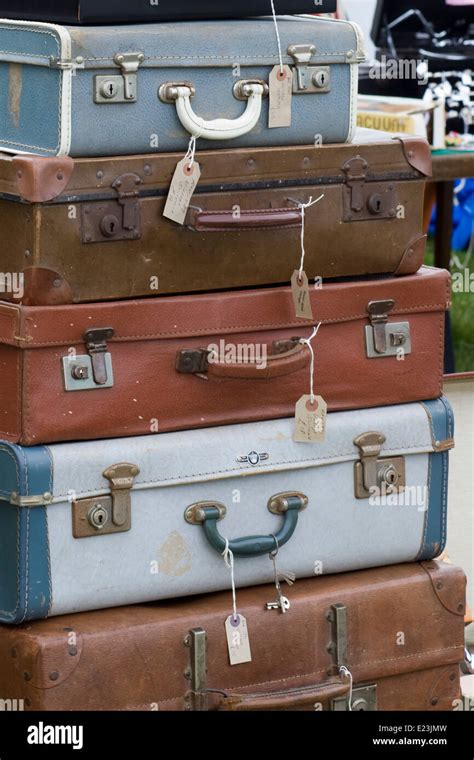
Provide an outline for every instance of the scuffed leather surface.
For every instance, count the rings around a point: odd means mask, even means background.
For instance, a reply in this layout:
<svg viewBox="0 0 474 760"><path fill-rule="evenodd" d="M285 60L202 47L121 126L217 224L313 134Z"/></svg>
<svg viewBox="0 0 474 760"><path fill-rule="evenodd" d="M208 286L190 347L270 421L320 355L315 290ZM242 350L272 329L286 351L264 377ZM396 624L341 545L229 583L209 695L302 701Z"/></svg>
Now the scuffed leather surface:
<svg viewBox="0 0 474 760"><path fill-rule="evenodd" d="M0 360L8 355L21 364L21 373L0 390L3 406L18 424L0 430L2 437L29 445L46 442L103 438L105 423L108 437L148 436L153 430L151 422L157 419L160 432L292 416L296 401L310 390L307 367L288 376L257 383L247 380L208 378L178 374L175 369L177 352L187 349L202 349L223 340L233 344L266 344L271 352L272 341L311 336L314 323L323 322L315 344L318 393L325 398L331 411L409 402L440 397L442 390L445 312L450 302L449 274L441 270L426 268L410 277L328 284L312 293L314 322L296 321L289 287L75 306L35 307L0 306ZM65 393L61 361L73 348L78 355L85 355L84 331L92 328L113 327L116 335L109 343L116 383L112 389ZM413 350L402 362L395 358L367 359L364 339L368 301L394 298L396 304L389 321L410 321Z"/></svg>
<svg viewBox="0 0 474 760"><path fill-rule="evenodd" d="M79 68L73 78L70 156L95 156L145 153L154 149L153 135L159 139L159 151L186 150L190 136L180 124L174 105L164 104L156 97L160 85L169 82L191 81L196 88L193 108L200 117L207 119L225 118L236 119L245 109L245 104L233 97L232 88L238 79L268 79L271 68L279 61L273 20L269 17L234 21L206 21L175 24L150 24L115 27L112 34L104 27L67 27L72 39L72 58L85 58L85 69ZM356 89L351 80L351 66L345 62L348 50L354 51L353 62L357 60L358 39L352 26L344 22L337 23L321 19L287 17L278 21L285 63L294 63L285 53L290 43L314 44L316 48L315 63L332 65L330 93L295 96L293 100L292 128L268 130L268 98L264 103L259 124L251 133L239 139L220 143L220 148L233 147L302 144L314 144L317 134L326 142L343 142L348 139L355 116ZM58 127L61 72L42 66L27 67L23 73L23 92L19 119L11 115L8 106L8 64L0 64L0 112L3 116L0 131L0 146L9 150L26 150L34 154L53 155L58 151ZM143 52L147 59L138 74L138 101L133 103L103 105L94 103L94 79L96 75L118 74L113 59L118 52ZM56 34L43 32L38 25L31 25L38 31L16 30L0 24L0 45L7 60L15 53L24 55L37 48L59 58ZM198 148L214 147L209 141L200 140ZM241 75L234 77L235 65L241 66Z"/></svg>
<svg viewBox="0 0 474 760"><path fill-rule="evenodd" d="M274 597L274 586L252 588L238 592L239 611L247 617L254 661L231 668L222 624L231 611L228 592L201 598L68 616L14 629L0 628L0 695L27 698L27 710L182 710L189 683L183 675L189 664L189 651L182 643L190 628L203 627L208 635L208 688L223 691L230 698L257 692L269 693L326 683L332 670L332 658L325 648L331 637L326 614L332 604L341 603L348 608L348 647L347 666L353 674L355 685L377 683L379 710L451 710L460 693L458 663L463 659L464 627L462 616L451 614L438 600L427 574L419 565L403 565L297 582L288 593L293 607L287 616L266 612L264 603ZM441 575L459 600L464 601L465 577L460 569L441 564ZM72 631L77 637L79 653L70 655L67 638ZM224 696L212 693L209 697L209 709L219 709ZM400 631L405 633L405 645L400 647ZM31 681L24 679L24 672L31 674Z"/></svg>
<svg viewBox="0 0 474 760"><path fill-rule="evenodd" d="M429 453L432 449L430 424L421 404L400 406L394 416L392 408L333 414L328 419L327 441L323 444L307 445L293 442L293 420L287 420L117 441L50 446L55 475L54 489L55 503L48 510L53 605L52 615L76 611L230 589L230 576L219 554L209 547L201 527L188 524L183 517L187 507L199 501L214 501L227 505L227 515L218 528L228 540L248 535L275 534L282 520L267 511L268 499L281 492L296 491L309 496L309 507L300 514L295 535L280 553L281 561L301 578L312 576L320 562L324 574L415 560L423 541L425 514L421 506L384 505L354 498L354 464L359 455L353 440L360 434L377 429L388 438L382 455L405 455L407 486L427 487L429 483ZM132 530L126 533L80 540L72 537L70 498L92 497L107 492L108 484L102 476L104 469L125 459L141 468L132 495ZM267 556L254 559L236 559L235 574L237 587L272 581L273 570ZM236 461L254 451L269 456L256 467ZM432 509L446 509L439 495L433 494ZM159 563L157 573L148 572L153 562Z"/></svg>

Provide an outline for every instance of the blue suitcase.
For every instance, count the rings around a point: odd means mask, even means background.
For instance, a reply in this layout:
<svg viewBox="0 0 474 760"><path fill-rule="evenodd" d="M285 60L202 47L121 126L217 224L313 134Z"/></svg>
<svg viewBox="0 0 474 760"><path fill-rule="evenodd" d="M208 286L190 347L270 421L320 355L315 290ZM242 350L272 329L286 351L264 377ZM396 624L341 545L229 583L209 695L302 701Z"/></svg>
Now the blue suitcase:
<svg viewBox="0 0 474 760"><path fill-rule="evenodd" d="M358 64L365 58L360 30L354 23L310 16L287 16L278 19L283 63L291 68L293 86L291 127L269 128L268 81L273 67L279 63L279 49L272 17L231 21L197 21L109 27L59 26L26 21L0 20L0 151L80 157L136 154L187 150L191 136L198 137L197 150L213 147L264 147L303 144L340 143L352 140L356 123Z"/></svg>

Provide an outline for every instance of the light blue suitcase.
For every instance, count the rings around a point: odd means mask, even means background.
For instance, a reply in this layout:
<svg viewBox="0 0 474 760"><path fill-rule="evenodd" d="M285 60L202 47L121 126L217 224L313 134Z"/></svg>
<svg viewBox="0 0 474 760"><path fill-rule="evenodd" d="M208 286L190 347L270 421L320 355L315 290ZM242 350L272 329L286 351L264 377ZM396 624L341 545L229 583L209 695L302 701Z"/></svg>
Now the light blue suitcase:
<svg viewBox="0 0 474 760"><path fill-rule="evenodd" d="M435 558L445 547L449 448L453 446L453 415L446 400L329 414L325 443L294 443L294 420L289 419L127 439L28 447L0 443L0 620L9 623L88 610L230 589L231 575L222 555L228 538L235 560L235 581L238 588L272 582L274 573L269 554L278 547L277 566L301 578Z"/></svg>
<svg viewBox="0 0 474 760"><path fill-rule="evenodd" d="M277 38L272 17L227 21L204 21L105 27L68 27L34 22L0 20L0 151L80 157L133 154L187 150L191 135L198 137L198 150L214 147L256 147L347 142L352 138L356 125L358 65L365 58L360 30L354 23L306 16L278 18L283 61L293 69L292 127L268 129L268 81L271 70L279 61Z"/></svg>

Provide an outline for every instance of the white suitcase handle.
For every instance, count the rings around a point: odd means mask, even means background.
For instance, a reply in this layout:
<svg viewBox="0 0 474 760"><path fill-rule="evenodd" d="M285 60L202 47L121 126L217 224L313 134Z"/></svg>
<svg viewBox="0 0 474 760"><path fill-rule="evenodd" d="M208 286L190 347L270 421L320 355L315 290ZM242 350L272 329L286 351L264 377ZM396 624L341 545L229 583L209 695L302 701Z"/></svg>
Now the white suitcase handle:
<svg viewBox="0 0 474 760"><path fill-rule="evenodd" d="M202 137L208 140L231 140L249 133L257 124L261 116L264 91L264 85L253 83L246 86L245 94L248 99L246 111L240 117L234 120L224 119L206 120L196 115L191 105L192 89L187 86L176 86L177 96L175 100L178 118L185 129L194 137Z"/></svg>

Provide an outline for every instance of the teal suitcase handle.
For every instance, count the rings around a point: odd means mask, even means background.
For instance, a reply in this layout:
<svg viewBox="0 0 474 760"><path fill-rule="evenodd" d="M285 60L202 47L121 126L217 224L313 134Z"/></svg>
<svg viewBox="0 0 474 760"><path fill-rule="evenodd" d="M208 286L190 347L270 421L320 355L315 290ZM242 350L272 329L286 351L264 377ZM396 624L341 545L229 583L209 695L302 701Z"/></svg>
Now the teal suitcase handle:
<svg viewBox="0 0 474 760"><path fill-rule="evenodd" d="M275 495L271 498L268 504L270 513L284 517L279 531L273 535L250 536L238 538L229 542L219 533L218 522L226 517L227 509L223 504L212 502L202 502L191 506L186 510L185 519L189 524L202 526L206 537L211 547L221 554L226 550L227 546L236 557L256 557L266 555L288 543L294 534L297 527L300 512L308 506L309 500L305 495L294 492Z"/></svg>

